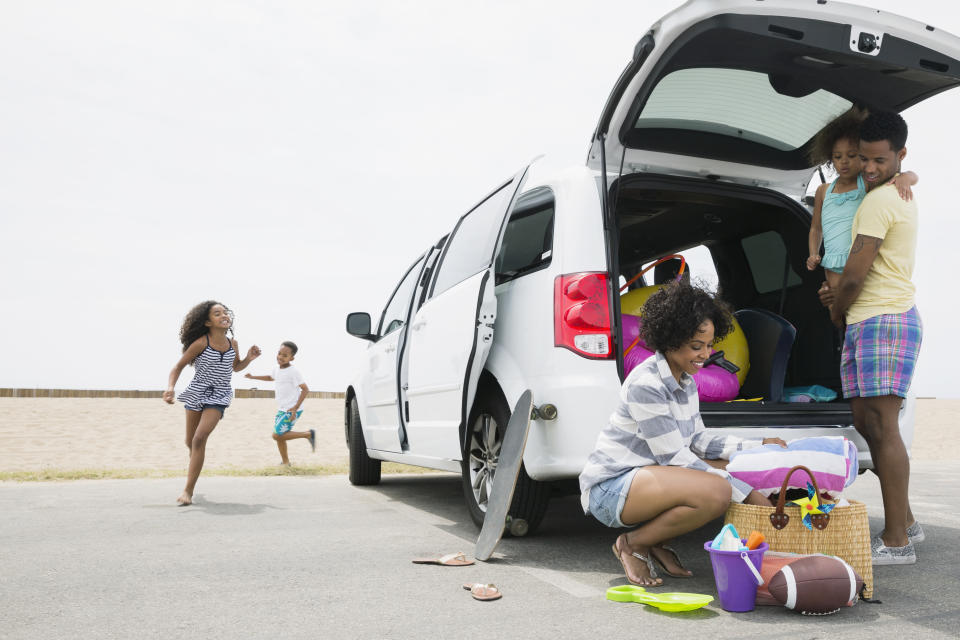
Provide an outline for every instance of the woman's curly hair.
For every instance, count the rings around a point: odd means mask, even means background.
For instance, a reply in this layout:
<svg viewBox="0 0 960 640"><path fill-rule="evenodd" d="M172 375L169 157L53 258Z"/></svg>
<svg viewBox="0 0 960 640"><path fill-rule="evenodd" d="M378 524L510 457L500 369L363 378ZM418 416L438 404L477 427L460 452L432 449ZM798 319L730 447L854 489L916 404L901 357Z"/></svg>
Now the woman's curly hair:
<svg viewBox="0 0 960 640"><path fill-rule="evenodd" d="M231 320L231 325L229 329L230 336L233 337L233 326L234 314L227 306L220 302L212 300L207 300L196 305L187 313L180 329L179 336L182 347L182 352L185 352L194 341L208 333L208 328L204 324L209 318L210 311L213 306L218 304L224 307Z"/></svg>
<svg viewBox="0 0 960 640"><path fill-rule="evenodd" d="M733 317L729 306L700 287L680 282L668 284L652 295L643 306L641 314L643 318L640 328L640 336L649 349L664 353L678 349L694 338L705 320L711 320L714 326L715 341L719 341L733 330Z"/></svg>
<svg viewBox="0 0 960 640"><path fill-rule="evenodd" d="M832 162L833 149L836 143L841 140L849 140L855 143L859 143L860 137L860 126L868 114L867 110L852 106L850 109L828 123L815 135L807 156L814 166L824 165Z"/></svg>

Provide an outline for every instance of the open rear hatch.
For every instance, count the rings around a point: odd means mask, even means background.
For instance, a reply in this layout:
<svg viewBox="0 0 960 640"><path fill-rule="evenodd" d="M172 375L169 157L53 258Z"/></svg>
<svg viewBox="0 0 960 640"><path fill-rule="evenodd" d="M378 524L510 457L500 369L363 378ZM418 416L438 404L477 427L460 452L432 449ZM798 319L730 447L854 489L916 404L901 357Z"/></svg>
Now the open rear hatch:
<svg viewBox="0 0 960 640"><path fill-rule="evenodd" d="M639 181L682 178L735 190L739 184L758 195L768 188L786 197L779 208L807 216L800 204L814 171L807 153L813 137L824 125L853 106L900 111L960 84L960 39L936 28L896 15L838 2L800 3L781 0L692 0L658 21L636 46L634 56L611 92L595 130L587 164L603 173L611 186L607 224L612 236L619 235L621 208L629 208L620 189L634 173ZM703 403L701 411L707 426L796 425L850 425L849 403L840 401L827 404L786 404L757 402ZM615 278L620 268L620 238L610 237L608 259Z"/></svg>
<svg viewBox="0 0 960 640"><path fill-rule="evenodd" d="M597 127L587 164L598 170L605 156L608 175L641 171L707 177L772 188L798 199L804 196L812 169L806 153L812 137L828 122L852 106L898 111L960 84L960 40L949 33L897 15L832 1L827 3L741 0L717 1L692 0L663 18L638 42L632 60L611 92Z"/></svg>

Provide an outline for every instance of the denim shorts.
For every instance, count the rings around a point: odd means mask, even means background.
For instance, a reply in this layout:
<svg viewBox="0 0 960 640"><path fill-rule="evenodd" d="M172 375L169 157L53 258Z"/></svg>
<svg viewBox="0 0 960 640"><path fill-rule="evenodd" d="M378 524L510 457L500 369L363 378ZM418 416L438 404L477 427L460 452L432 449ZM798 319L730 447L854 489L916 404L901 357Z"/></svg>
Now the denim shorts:
<svg viewBox="0 0 960 640"><path fill-rule="evenodd" d="M185 408L190 411L202 412L205 408L206 409L210 408L219 410L222 418L225 413L227 406L223 405L209 404L204 403L197 405L185 405Z"/></svg>
<svg viewBox="0 0 960 640"><path fill-rule="evenodd" d="M591 488L589 496L588 510L596 519L608 527L619 528L627 527L620 518L632 481L638 469L634 468L627 471L618 476L610 478L599 483Z"/></svg>

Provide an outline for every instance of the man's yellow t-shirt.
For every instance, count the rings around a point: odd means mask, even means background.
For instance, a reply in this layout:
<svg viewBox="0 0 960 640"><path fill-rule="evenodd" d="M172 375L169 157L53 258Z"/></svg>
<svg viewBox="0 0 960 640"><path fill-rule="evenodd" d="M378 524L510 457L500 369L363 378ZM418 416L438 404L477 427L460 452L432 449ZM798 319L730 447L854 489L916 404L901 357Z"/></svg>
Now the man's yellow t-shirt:
<svg viewBox="0 0 960 640"><path fill-rule="evenodd" d="M907 203L901 198L895 186L889 184L876 187L867 194L857 210L852 224L851 239L863 235L883 239L878 254L867 274L860 294L847 310L846 319L848 324L853 324L881 314L897 314L905 312L914 306L915 288L911 280L915 262L918 221L918 210L915 198Z"/></svg>

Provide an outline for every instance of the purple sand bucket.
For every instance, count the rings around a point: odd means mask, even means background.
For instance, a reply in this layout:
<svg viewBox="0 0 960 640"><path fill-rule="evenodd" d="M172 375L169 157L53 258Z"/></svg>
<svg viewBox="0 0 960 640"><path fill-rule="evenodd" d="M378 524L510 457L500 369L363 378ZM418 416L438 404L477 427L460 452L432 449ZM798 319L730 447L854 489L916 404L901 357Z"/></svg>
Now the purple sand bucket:
<svg viewBox="0 0 960 640"><path fill-rule="evenodd" d="M763 555L770 547L765 541L756 550L734 551L713 550L711 540L704 543L704 549L709 552L721 606L725 611L738 612L752 611L755 607L757 587L764 582L759 572L762 565ZM742 540L744 546L746 541Z"/></svg>

